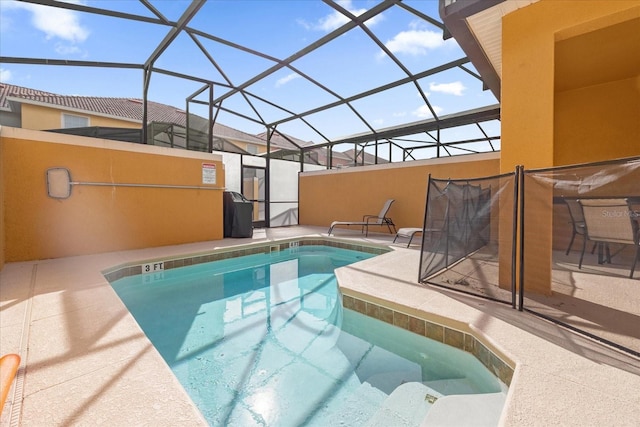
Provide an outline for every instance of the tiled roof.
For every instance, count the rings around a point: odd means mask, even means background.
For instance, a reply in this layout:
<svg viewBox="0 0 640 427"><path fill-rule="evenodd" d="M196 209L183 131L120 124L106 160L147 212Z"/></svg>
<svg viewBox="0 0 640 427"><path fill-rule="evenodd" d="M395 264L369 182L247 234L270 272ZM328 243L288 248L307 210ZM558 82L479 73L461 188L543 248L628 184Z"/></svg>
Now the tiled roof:
<svg viewBox="0 0 640 427"><path fill-rule="evenodd" d="M90 113L107 115L141 122L143 117L143 99L60 95L52 93L4 83L0 83L0 110L10 111L8 97L18 98L65 108L69 108ZM175 107L147 100L148 122L164 122L176 124L182 126L186 126L186 112ZM256 136L216 123L213 132L215 136L257 144L266 144L266 141Z"/></svg>
<svg viewBox="0 0 640 427"><path fill-rule="evenodd" d="M313 142L303 141L299 139L286 134L282 134L276 131L272 136L271 141L273 144L286 149L297 149L297 147L288 140L291 140L296 144L301 147L313 145ZM257 137L261 138L262 140L266 141L268 133L264 132L257 135Z"/></svg>
<svg viewBox="0 0 640 427"><path fill-rule="evenodd" d="M276 131L272 136L272 143L285 149L298 149L286 139L288 138L300 146L303 147L314 145L314 143L300 140L287 134L282 134ZM338 161L342 164L352 164L354 160L354 150L350 149L343 152L335 151L332 152L333 162ZM364 152L365 164L371 165L375 163L375 155ZM319 150L319 157L326 160L326 147ZM256 136L260 137L266 141L267 136L266 131ZM378 157L378 163L388 163L388 160ZM358 163L362 162L361 158L362 154L359 150L359 156Z"/></svg>
<svg viewBox="0 0 640 427"><path fill-rule="evenodd" d="M376 156L366 152L364 154L365 164L375 164ZM353 162L354 156L355 151L352 149L342 152L343 155L348 158ZM378 163L388 163L388 160L384 159L385 158L378 157ZM358 163L362 162L362 153L360 150L358 153Z"/></svg>

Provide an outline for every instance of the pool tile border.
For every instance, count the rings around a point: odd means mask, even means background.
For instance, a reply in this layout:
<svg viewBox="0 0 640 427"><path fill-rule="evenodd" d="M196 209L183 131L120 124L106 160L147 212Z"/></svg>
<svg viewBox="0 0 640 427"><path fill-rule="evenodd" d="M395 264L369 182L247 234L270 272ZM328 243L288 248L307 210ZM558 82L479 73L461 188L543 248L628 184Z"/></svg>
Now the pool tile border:
<svg viewBox="0 0 640 427"><path fill-rule="evenodd" d="M505 384L509 387L515 370L494 353L473 335L436 323L347 295L343 295L343 306L347 308L429 338L460 349L473 355ZM148 263L163 262L165 270L249 255L292 249L302 246L319 245L360 251L380 255L393 250L386 247L356 244L339 240L316 238L301 238L282 241L276 241L255 245L220 249L210 252L163 259L144 260L136 263L119 265L102 272L109 283L125 277L142 274L142 265Z"/></svg>
<svg viewBox="0 0 640 427"><path fill-rule="evenodd" d="M142 274L142 265L149 263L163 262L164 270L172 269L249 255L269 253L275 250L279 251L290 249L294 250L298 247L304 246L317 245L347 249L379 255L392 251L387 247L356 244L339 240L316 238L299 238L280 241L275 241L256 245L226 248L204 253L190 255L182 257L174 257L163 259L144 260L139 262L115 266L102 272L109 283L122 278Z"/></svg>
<svg viewBox="0 0 640 427"><path fill-rule="evenodd" d="M417 317L393 310L374 303L343 294L343 307L377 319L417 334L457 348L467 352L476 357L483 365L506 385L510 386L514 373L514 368L500 358L472 334L464 332Z"/></svg>

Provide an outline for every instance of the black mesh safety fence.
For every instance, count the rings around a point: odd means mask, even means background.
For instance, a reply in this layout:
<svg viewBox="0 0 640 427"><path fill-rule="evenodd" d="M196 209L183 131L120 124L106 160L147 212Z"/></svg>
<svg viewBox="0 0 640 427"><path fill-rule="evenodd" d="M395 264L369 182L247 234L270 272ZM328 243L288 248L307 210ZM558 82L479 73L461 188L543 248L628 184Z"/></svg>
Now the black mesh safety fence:
<svg viewBox="0 0 640 427"><path fill-rule="evenodd" d="M514 261L515 249L514 243L516 212L517 172L491 177L463 180L429 178L423 231L419 282L442 286L515 305L514 289L515 279Z"/></svg>
<svg viewBox="0 0 640 427"><path fill-rule="evenodd" d="M628 158L612 161L523 171L523 209L520 213L523 229L523 263L520 273L524 294L523 305L524 309L596 339L640 356L640 158Z"/></svg>
<svg viewBox="0 0 640 427"><path fill-rule="evenodd" d="M640 357L640 156L603 162L530 170L517 167L515 173L492 177L461 180L429 178L419 273L419 281L510 304L623 351Z"/></svg>

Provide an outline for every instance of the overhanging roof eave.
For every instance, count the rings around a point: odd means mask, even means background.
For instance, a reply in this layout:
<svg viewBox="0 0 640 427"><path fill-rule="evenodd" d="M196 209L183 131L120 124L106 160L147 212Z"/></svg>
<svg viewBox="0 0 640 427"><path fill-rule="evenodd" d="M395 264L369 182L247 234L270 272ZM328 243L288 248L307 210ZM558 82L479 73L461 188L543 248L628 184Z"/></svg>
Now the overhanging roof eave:
<svg viewBox="0 0 640 427"><path fill-rule="evenodd" d="M440 0L439 8L440 12L440 16L447 29L465 53L481 76L483 81L487 88L491 90L496 99L500 100L501 92L501 79L497 72L494 68L481 45L469 27L467 20L470 16L495 6L506 0L468 0L464 2L452 2L448 3L443 0Z"/></svg>

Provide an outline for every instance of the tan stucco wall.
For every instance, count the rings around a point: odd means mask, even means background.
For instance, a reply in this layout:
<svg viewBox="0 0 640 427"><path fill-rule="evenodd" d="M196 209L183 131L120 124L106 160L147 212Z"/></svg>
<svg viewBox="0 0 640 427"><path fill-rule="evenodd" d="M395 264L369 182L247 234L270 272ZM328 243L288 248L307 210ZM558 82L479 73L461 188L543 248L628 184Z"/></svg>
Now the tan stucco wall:
<svg viewBox="0 0 640 427"><path fill-rule="evenodd" d="M310 172L300 173L299 200L299 222L303 225L329 226L333 220L361 220L364 214L378 214L385 201L390 198L396 199L388 214L398 227L421 227L424 221L427 184L429 174L435 178L471 178L497 175L499 171L499 153L487 153L477 155L459 156L451 158L435 159L387 165L369 166L338 170ZM387 231L379 228L371 231Z"/></svg>
<svg viewBox="0 0 640 427"><path fill-rule="evenodd" d="M640 75L632 78L604 83L594 86L556 93L555 105L554 152L554 165L561 165L583 163L608 159L630 157L640 155ZM637 52L640 59L640 44ZM640 39L640 19L638 29Z"/></svg>
<svg viewBox="0 0 640 427"><path fill-rule="evenodd" d="M625 22L633 24L640 16L640 1L586 1L542 0L504 16L502 23L501 172L511 171L517 163L531 169L640 155L640 91L638 62L638 40L632 26L626 37L619 37L615 28L610 31L599 31ZM551 286L552 212L544 206L552 206L550 189L546 195L539 193L527 203L527 211L538 211L537 215L529 215L525 229L525 286L532 291L548 294ZM606 64L592 58L598 47L597 43L610 44L619 54L612 56L609 48L598 54L607 57Z"/></svg>
<svg viewBox="0 0 640 427"><path fill-rule="evenodd" d="M221 157L217 155L42 132L3 127L0 131L0 144L2 151L1 197L4 201L4 215L1 229L4 247L0 262L9 262L60 257L219 239L223 239L223 218L222 195L224 184L224 170ZM61 200L47 197L46 170L53 167L62 167L70 169L72 181L79 182L192 186L217 189L192 189L73 185L71 197ZM203 162L216 164L217 180L215 185L203 184Z"/></svg>
<svg viewBox="0 0 640 427"><path fill-rule="evenodd" d="M640 139L639 115L640 111L640 69L634 77L617 78L611 68L627 69L635 67L638 60L638 39L614 40L614 45L626 44L615 62L608 62L603 70L587 68L578 72L603 74L601 79L585 80L585 86L575 87L569 90L556 92L555 81L564 79L567 70L556 68L556 45L571 39L576 40L571 45L572 54L581 59L593 54L594 46L589 33L623 22L637 20L640 16L640 1L592 1L542 0L504 16L502 27L501 159L501 171L510 171L519 163L530 169L640 155L640 144L633 144ZM616 37L616 32L598 33L610 37ZM585 60L585 67L591 64Z"/></svg>
<svg viewBox="0 0 640 427"><path fill-rule="evenodd" d="M89 126L113 127L132 128L139 129L141 124L137 122L88 114L84 112L65 111L55 108L37 105L32 105L23 103L21 107L22 123L22 128L27 129L37 130L58 129L62 128L62 113L89 118Z"/></svg>

